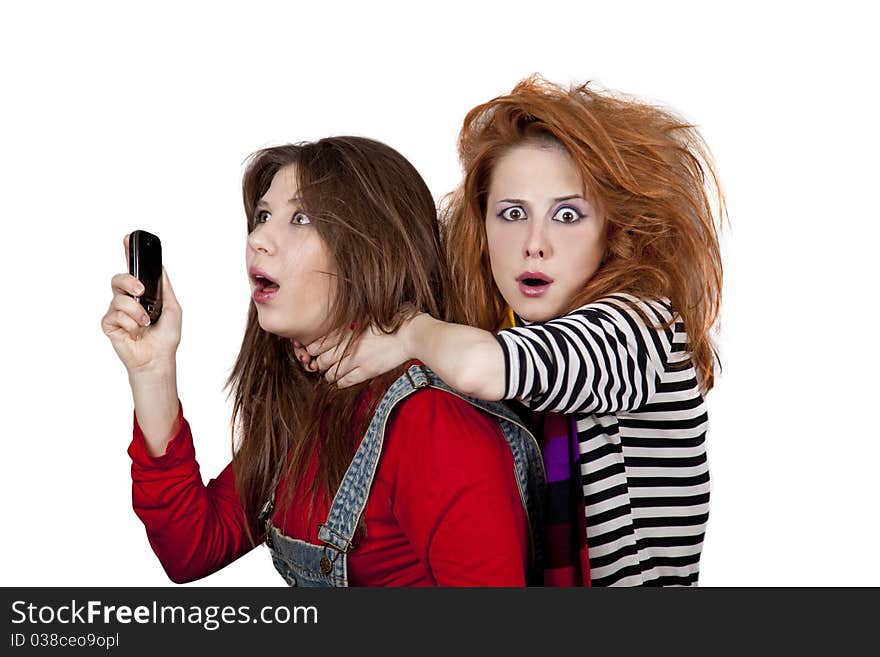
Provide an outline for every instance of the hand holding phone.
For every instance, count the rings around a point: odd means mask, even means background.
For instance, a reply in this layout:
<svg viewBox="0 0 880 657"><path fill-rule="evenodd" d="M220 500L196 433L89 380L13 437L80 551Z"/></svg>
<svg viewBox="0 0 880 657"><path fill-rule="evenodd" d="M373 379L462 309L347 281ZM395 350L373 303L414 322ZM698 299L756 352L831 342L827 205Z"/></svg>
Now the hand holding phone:
<svg viewBox="0 0 880 657"><path fill-rule="evenodd" d="M138 297L134 297L148 313L151 323L155 324L162 312L162 261L161 242L157 236L143 230L136 230L129 236L129 250L128 255L129 273L139 279L144 287L144 292Z"/></svg>
<svg viewBox="0 0 880 657"><path fill-rule="evenodd" d="M123 237L124 254L128 261L125 272L114 275L111 280L112 297L107 311L101 319L102 328L128 371L130 379L135 374L169 367L173 369L174 358L181 339L182 311L164 267L158 264L158 278L152 286L144 266L144 250L133 245L135 233ZM155 247L158 243L150 238L147 250ZM155 320L161 308L161 320ZM140 278L131 273L136 270Z"/></svg>

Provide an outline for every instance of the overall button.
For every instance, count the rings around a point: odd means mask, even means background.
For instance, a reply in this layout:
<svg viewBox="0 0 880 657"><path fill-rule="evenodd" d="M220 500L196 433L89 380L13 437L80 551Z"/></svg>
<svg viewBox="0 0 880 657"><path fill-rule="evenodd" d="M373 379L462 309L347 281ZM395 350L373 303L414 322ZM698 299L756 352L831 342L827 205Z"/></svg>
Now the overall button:
<svg viewBox="0 0 880 657"><path fill-rule="evenodd" d="M322 556L320 563L321 570L324 575L328 574L332 571L333 567L332 563L327 556Z"/></svg>

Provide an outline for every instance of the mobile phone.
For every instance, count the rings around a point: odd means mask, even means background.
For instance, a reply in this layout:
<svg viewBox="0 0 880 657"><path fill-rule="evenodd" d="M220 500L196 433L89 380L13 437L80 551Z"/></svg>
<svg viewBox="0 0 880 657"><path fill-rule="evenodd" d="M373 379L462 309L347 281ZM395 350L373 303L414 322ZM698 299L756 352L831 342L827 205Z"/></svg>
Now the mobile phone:
<svg viewBox="0 0 880 657"><path fill-rule="evenodd" d="M157 236L143 230L134 230L129 237L129 273L139 279L145 289L143 294L139 297L134 297L139 302L149 315L152 324L159 319L162 309L162 263L161 242Z"/></svg>

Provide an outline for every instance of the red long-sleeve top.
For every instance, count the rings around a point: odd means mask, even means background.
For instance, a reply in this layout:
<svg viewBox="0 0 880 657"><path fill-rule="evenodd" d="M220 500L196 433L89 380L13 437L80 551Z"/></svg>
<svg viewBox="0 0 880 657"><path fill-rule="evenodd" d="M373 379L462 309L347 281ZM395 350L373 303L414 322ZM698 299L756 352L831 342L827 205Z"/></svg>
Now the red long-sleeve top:
<svg viewBox="0 0 880 657"><path fill-rule="evenodd" d="M389 417L382 453L365 510L366 535L349 554L349 585L371 586L524 586L529 543L527 521L515 481L511 452L495 420L451 394L427 388L401 402ZM176 582L194 581L218 570L250 550L245 530L245 521L231 463L205 487L195 457L191 431L180 407L178 420L180 428L161 457L150 457L135 415L131 447L134 511L145 525L151 546L171 579ZM319 497L309 523L306 492L316 473L316 456L296 487L290 508L284 513L286 481L280 483L272 522L286 535L318 545L318 525L326 519L331 501Z"/></svg>

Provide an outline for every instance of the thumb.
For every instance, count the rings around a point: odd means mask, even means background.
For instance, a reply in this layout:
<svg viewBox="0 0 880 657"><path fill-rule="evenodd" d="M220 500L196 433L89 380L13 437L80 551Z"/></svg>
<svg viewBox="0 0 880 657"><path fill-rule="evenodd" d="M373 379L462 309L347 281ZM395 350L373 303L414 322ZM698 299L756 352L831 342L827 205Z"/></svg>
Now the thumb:
<svg viewBox="0 0 880 657"><path fill-rule="evenodd" d="M170 306L179 308L180 306L175 294L166 270L163 265L162 272L162 278L163 300L162 302L164 306Z"/></svg>
<svg viewBox="0 0 880 657"><path fill-rule="evenodd" d="M126 262L126 271L130 271L129 257L129 253L130 232L124 236L123 241L124 250Z"/></svg>

